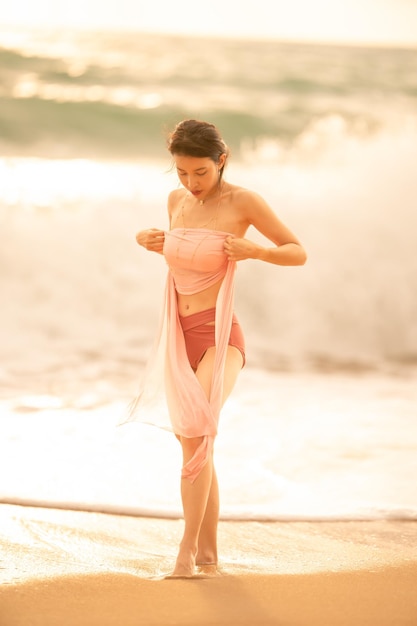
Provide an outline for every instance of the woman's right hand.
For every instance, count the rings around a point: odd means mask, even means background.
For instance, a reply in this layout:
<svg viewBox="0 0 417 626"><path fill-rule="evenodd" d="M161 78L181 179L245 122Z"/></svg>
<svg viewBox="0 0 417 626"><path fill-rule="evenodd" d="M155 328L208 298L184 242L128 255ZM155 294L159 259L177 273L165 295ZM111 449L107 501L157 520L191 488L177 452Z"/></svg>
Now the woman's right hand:
<svg viewBox="0 0 417 626"><path fill-rule="evenodd" d="M165 234L163 230L153 228L148 230L139 231L136 235L136 240L138 244L142 246L147 250L156 252L160 254L163 254L163 249Z"/></svg>

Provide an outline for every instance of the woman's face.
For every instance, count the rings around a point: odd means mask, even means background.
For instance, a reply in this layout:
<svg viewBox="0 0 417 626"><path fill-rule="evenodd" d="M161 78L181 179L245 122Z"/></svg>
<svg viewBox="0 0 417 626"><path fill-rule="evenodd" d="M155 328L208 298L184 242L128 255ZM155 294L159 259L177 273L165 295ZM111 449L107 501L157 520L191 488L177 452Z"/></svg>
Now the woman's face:
<svg viewBox="0 0 417 626"><path fill-rule="evenodd" d="M220 171L224 163L225 155L221 155L218 164L208 157L196 157L180 155L174 155L174 159L179 179L183 186L195 196L198 200L203 201L217 189L220 178Z"/></svg>

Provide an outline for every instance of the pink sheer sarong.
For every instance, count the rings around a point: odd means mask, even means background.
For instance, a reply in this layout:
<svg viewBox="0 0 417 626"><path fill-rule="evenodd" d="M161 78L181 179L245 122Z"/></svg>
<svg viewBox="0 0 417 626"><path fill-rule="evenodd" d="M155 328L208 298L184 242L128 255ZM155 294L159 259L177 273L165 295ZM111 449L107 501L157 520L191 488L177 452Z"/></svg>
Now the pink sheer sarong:
<svg viewBox="0 0 417 626"><path fill-rule="evenodd" d="M194 238L210 246L211 254L223 255L222 281L217 297L215 319L215 335L216 351L210 393L208 399L189 362L178 312L176 288L173 269L169 271L166 284L164 303L160 324L153 350L146 370L141 392L131 406L127 421L140 421L154 424L172 430L176 435L189 438L203 438L194 455L182 468L182 477L194 482L209 458L217 431L220 412L223 402L223 384L225 363L234 310L234 280L236 263L227 260L224 253L224 241L229 233L199 229L189 229L184 234L188 243ZM213 282L213 273L202 276L201 272L196 273L199 290L209 287ZM165 413L161 404L161 396L164 396L169 415L169 422L164 418ZM187 279L192 293L192 271ZM182 233L171 231L165 235L173 234L177 239ZM215 280L219 280L217 272ZM203 233L205 238L201 240Z"/></svg>

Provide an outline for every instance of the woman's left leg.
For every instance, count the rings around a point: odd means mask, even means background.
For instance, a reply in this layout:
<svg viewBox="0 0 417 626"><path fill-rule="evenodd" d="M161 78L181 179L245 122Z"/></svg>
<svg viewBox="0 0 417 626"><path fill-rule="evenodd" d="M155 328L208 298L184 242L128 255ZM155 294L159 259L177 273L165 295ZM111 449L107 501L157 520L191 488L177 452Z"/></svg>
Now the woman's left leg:
<svg viewBox="0 0 417 626"><path fill-rule="evenodd" d="M217 531L219 516L219 491L216 471L213 464L212 473L212 479L204 517L201 526L198 539L198 549L196 559L196 565L211 564L217 564ZM224 379L222 404L224 403L232 391L243 364L243 358L241 353L236 347L228 346L226 358ZM206 352L197 369L196 374L207 395L209 395L215 355L215 348L210 348Z"/></svg>

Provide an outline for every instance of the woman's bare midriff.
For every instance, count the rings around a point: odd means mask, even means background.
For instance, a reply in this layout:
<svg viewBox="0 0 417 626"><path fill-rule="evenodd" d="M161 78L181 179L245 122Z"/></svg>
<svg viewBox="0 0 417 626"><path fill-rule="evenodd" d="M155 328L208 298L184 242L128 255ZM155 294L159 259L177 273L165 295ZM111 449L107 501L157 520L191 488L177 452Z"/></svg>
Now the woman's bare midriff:
<svg viewBox="0 0 417 626"><path fill-rule="evenodd" d="M212 308L216 306L217 297L222 281L221 279L220 281L208 288L195 294L189 295L180 294L177 291L178 312L181 317L187 316Z"/></svg>

